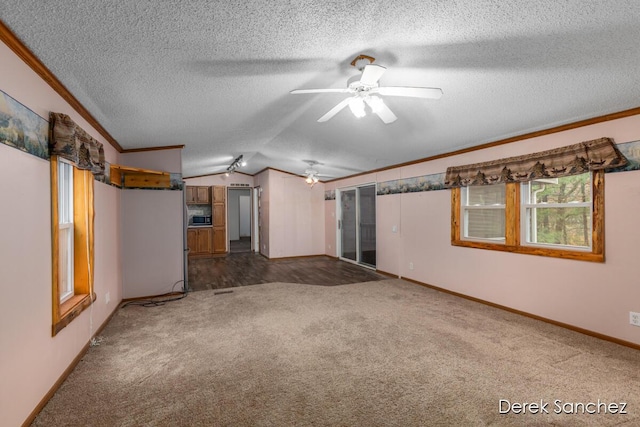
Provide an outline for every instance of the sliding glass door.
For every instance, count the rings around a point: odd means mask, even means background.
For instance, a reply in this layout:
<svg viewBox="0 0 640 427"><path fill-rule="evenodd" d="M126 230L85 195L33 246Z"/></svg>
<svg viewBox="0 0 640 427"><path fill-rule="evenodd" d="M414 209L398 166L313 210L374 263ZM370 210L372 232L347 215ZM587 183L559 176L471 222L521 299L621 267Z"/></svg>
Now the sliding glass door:
<svg viewBox="0 0 640 427"><path fill-rule="evenodd" d="M340 258L368 266L376 267L376 188L374 183L366 185L338 190L338 225L339 249Z"/></svg>
<svg viewBox="0 0 640 427"><path fill-rule="evenodd" d="M359 208L358 206L359 220L358 236L359 244L358 250L359 258L358 262L375 267L376 265L376 185L369 185L358 188L358 196Z"/></svg>
<svg viewBox="0 0 640 427"><path fill-rule="evenodd" d="M356 203L356 189L350 189L348 190L340 191L340 204L342 215L339 223L341 242L341 258L351 260L357 262L357 226Z"/></svg>

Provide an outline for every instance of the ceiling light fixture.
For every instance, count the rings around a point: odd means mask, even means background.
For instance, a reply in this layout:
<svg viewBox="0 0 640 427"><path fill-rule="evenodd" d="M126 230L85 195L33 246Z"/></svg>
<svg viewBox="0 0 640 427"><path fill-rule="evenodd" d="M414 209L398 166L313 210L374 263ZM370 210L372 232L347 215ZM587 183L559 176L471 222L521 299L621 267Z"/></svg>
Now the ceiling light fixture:
<svg viewBox="0 0 640 427"><path fill-rule="evenodd" d="M349 103L349 107L351 111L354 115L355 117L360 118L364 117L366 115L365 106L363 98L359 97L353 97Z"/></svg>
<svg viewBox="0 0 640 427"><path fill-rule="evenodd" d="M305 182L311 187L312 187L319 182L319 177L321 174L314 167L315 165L322 164L315 160L305 160L303 161L309 164L309 168L304 172Z"/></svg>
<svg viewBox="0 0 640 427"><path fill-rule="evenodd" d="M224 176L228 176L236 171L239 167L243 167L246 166L246 161L243 160L243 155L240 155L235 159L227 169L227 171Z"/></svg>
<svg viewBox="0 0 640 427"><path fill-rule="evenodd" d="M308 174L306 178L305 177L305 182L312 187L319 181L319 179L316 175L317 172L315 171L309 171L307 172Z"/></svg>
<svg viewBox="0 0 640 427"><path fill-rule="evenodd" d="M373 95L369 97L368 104L373 112L377 114L381 112L384 108L385 107L384 102L381 98L374 95Z"/></svg>

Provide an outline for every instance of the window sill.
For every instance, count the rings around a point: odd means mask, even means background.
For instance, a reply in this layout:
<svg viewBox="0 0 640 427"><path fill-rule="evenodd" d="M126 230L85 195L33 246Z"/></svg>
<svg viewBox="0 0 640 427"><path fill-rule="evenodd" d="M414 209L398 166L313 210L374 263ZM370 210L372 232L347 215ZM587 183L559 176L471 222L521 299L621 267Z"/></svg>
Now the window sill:
<svg viewBox="0 0 640 427"><path fill-rule="evenodd" d="M454 246L467 247L473 248L525 254L542 256L593 262L604 262L604 254L600 253L588 252L576 250L554 249L540 247L526 246L519 246L491 243L462 240L452 240L451 244Z"/></svg>
<svg viewBox="0 0 640 427"><path fill-rule="evenodd" d="M79 294L72 297L60 305L60 318L52 327L52 335L54 336L70 323L74 319L87 308L96 300L96 295L83 294Z"/></svg>

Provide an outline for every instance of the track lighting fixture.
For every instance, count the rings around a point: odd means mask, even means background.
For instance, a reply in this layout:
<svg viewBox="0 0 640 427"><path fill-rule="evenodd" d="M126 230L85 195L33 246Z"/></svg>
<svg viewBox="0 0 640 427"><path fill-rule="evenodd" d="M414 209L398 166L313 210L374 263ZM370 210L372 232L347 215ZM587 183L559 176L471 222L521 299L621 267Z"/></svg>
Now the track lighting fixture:
<svg viewBox="0 0 640 427"><path fill-rule="evenodd" d="M246 166L246 161L243 160L243 155L240 155L235 159L227 169L227 171L224 176L228 176L236 171L239 167L243 167Z"/></svg>

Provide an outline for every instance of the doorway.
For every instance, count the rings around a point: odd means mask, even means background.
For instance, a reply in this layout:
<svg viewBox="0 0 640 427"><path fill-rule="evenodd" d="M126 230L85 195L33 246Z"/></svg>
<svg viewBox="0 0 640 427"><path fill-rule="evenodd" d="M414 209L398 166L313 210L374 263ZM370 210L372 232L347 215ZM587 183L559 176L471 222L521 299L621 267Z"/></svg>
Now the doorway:
<svg viewBox="0 0 640 427"><path fill-rule="evenodd" d="M228 188L227 203L227 221L229 244L229 253L251 252L252 248L251 243L252 232L251 217L251 189L247 188Z"/></svg>
<svg viewBox="0 0 640 427"><path fill-rule="evenodd" d="M375 268L376 264L376 187L374 183L360 186L341 189L337 190L338 230L339 257L344 260Z"/></svg>

